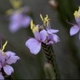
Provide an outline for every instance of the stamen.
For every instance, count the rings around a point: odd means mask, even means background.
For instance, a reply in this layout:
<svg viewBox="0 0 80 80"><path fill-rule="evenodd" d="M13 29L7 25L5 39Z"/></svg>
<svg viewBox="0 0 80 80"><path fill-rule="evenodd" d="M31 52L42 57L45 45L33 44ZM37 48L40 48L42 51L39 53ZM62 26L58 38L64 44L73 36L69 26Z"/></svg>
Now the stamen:
<svg viewBox="0 0 80 80"><path fill-rule="evenodd" d="M22 0L10 0L10 2L14 8L19 8L21 6L22 2Z"/></svg>
<svg viewBox="0 0 80 80"><path fill-rule="evenodd" d="M78 12L76 10L74 13L75 18L76 17L78 16Z"/></svg>
<svg viewBox="0 0 80 80"><path fill-rule="evenodd" d="M34 27L33 32L34 33L38 31L38 27L36 27L38 26Z"/></svg>
<svg viewBox="0 0 80 80"><path fill-rule="evenodd" d="M79 13L80 11L80 5L78 11Z"/></svg>
<svg viewBox="0 0 80 80"><path fill-rule="evenodd" d="M40 17L43 22L44 27L45 26L48 25L50 19L49 18L47 14L46 17L43 18L42 14L40 14Z"/></svg>
<svg viewBox="0 0 80 80"><path fill-rule="evenodd" d="M38 26L36 26L33 22L33 20L31 20L30 25L31 25L31 29L33 32L33 33L37 31L38 31Z"/></svg>
<svg viewBox="0 0 80 80"><path fill-rule="evenodd" d="M76 10L74 13L75 18L79 18L80 16L80 6L77 12Z"/></svg>
<svg viewBox="0 0 80 80"><path fill-rule="evenodd" d="M31 25L31 29L33 29L35 25L34 26L33 20L31 20L30 25Z"/></svg>
<svg viewBox="0 0 80 80"><path fill-rule="evenodd" d="M40 16L40 17L43 22L44 20L44 19L41 13Z"/></svg>
<svg viewBox="0 0 80 80"><path fill-rule="evenodd" d="M13 11L14 10L10 9L5 12L8 16L9 15L13 13Z"/></svg>
<svg viewBox="0 0 80 80"><path fill-rule="evenodd" d="M4 45L3 45L1 50L3 51L5 48L8 42L7 40Z"/></svg>

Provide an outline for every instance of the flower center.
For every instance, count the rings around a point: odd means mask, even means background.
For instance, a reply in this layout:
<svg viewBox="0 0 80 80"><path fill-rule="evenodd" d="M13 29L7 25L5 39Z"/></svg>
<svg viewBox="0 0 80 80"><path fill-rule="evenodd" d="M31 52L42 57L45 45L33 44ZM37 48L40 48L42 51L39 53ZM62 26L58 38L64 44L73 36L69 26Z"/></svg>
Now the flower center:
<svg viewBox="0 0 80 80"><path fill-rule="evenodd" d="M77 12L76 10L74 13L75 18L79 18L80 16L80 6Z"/></svg>
<svg viewBox="0 0 80 80"><path fill-rule="evenodd" d="M47 14L46 17L43 18L42 14L40 14L40 17L43 22L43 25L46 26L48 25L50 19Z"/></svg>
<svg viewBox="0 0 80 80"><path fill-rule="evenodd" d="M21 6L22 2L22 0L10 0L10 2L14 8L19 8Z"/></svg>
<svg viewBox="0 0 80 80"><path fill-rule="evenodd" d="M33 32L34 33L39 31L38 25L37 27L33 22L33 20L31 20L30 26L31 24L31 29Z"/></svg>

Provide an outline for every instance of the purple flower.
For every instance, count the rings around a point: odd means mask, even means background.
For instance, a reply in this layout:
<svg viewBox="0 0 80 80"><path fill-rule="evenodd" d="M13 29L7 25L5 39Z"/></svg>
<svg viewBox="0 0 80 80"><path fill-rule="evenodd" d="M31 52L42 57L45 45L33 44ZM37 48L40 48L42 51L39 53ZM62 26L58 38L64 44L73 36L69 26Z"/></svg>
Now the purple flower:
<svg viewBox="0 0 80 80"><path fill-rule="evenodd" d="M3 67L3 69L7 76L8 75L12 75L10 74L14 72L14 70L10 65L14 63L16 63L16 61L20 59L18 56L16 56L14 52L8 51L6 52L0 51L0 71Z"/></svg>
<svg viewBox="0 0 80 80"><path fill-rule="evenodd" d="M31 17L25 14L30 11L29 7L25 6L24 7L14 10L15 9L11 9L7 11L6 12L7 15L10 15L10 19L9 17L10 22L9 26L9 30L14 33L15 32L19 30L21 28L25 28L29 26L31 19Z"/></svg>
<svg viewBox="0 0 80 80"><path fill-rule="evenodd" d="M54 33L56 33L60 31L55 29L50 29L48 30L47 31L48 34L47 39L47 43L46 44L50 45L51 44L59 42L60 41L59 37Z"/></svg>
<svg viewBox="0 0 80 80"><path fill-rule="evenodd" d="M17 55L16 57L16 54L14 52L10 51L4 52L3 50L5 47L7 43L6 42L3 46L3 47L0 51L0 79L3 78L2 72L3 74L2 70L3 68L3 70L7 76L11 75L14 71L13 67L9 66L12 64L17 62L16 61L20 59Z"/></svg>
<svg viewBox="0 0 80 80"><path fill-rule="evenodd" d="M23 1L21 0L10 0L10 2L13 7L13 9L10 9L6 11L6 13L9 17L10 15L9 21L10 19L9 30L13 33L17 31L21 28L25 28L29 26L31 19L31 17L25 14L29 12L30 12L30 8L27 6L21 7Z"/></svg>
<svg viewBox="0 0 80 80"><path fill-rule="evenodd" d="M10 23L9 28L11 32L15 32L21 28L21 27L25 28L29 26L31 18L30 17L25 15L21 13L16 12L12 14L10 18Z"/></svg>
<svg viewBox="0 0 80 80"><path fill-rule="evenodd" d="M0 71L0 80L4 80L4 77Z"/></svg>
<svg viewBox="0 0 80 80"><path fill-rule="evenodd" d="M70 29L70 35L72 36L76 34L80 31L80 8L79 6L79 10L74 12L74 16L77 24L73 25ZM79 40L80 38L80 32L79 34Z"/></svg>
<svg viewBox="0 0 80 80"><path fill-rule="evenodd" d="M31 53L36 54L40 51L41 47L41 43L45 41L46 40L47 32L44 30L43 30L39 32L37 30L34 34L35 38L30 38L30 39L25 42L27 43L25 43L28 48L29 48Z"/></svg>
<svg viewBox="0 0 80 80"><path fill-rule="evenodd" d="M46 29L48 30L42 29L44 30L39 31L39 26L34 24L33 25L33 21L31 21L31 28L34 34L35 38L30 38L30 39L26 41L25 45L29 48L31 53L33 54L37 54L40 50L41 48L41 44L44 43L48 45L59 42L59 38L55 33L59 32L57 31L59 30L51 29Z"/></svg>

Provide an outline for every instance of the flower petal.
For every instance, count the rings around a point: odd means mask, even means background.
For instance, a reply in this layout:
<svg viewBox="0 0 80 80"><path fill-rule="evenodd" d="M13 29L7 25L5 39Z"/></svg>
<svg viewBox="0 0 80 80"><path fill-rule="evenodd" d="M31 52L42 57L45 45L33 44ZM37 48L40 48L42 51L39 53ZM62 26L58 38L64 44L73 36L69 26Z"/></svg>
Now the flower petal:
<svg viewBox="0 0 80 80"><path fill-rule="evenodd" d="M4 54L1 50L0 55L0 68L2 68L2 66L5 62L5 60L7 56L5 55Z"/></svg>
<svg viewBox="0 0 80 80"><path fill-rule="evenodd" d="M80 17L76 18L75 19L78 25L80 25Z"/></svg>
<svg viewBox="0 0 80 80"><path fill-rule="evenodd" d="M4 77L0 71L0 80L4 80Z"/></svg>
<svg viewBox="0 0 80 80"><path fill-rule="evenodd" d="M20 29L18 28L21 28L20 24L17 22L11 22L9 26L9 30L14 33L15 32L18 30Z"/></svg>
<svg viewBox="0 0 80 80"><path fill-rule="evenodd" d="M4 62L0 62L0 71L2 67L2 63Z"/></svg>
<svg viewBox="0 0 80 80"><path fill-rule="evenodd" d="M15 56L15 53L11 51L6 51L6 55L11 56Z"/></svg>
<svg viewBox="0 0 80 80"><path fill-rule="evenodd" d="M53 29L49 29L46 31L50 34L51 34L59 32L59 30Z"/></svg>
<svg viewBox="0 0 80 80"><path fill-rule="evenodd" d="M6 61L9 65L10 64L16 63L16 61L20 59L18 56L12 56Z"/></svg>
<svg viewBox="0 0 80 80"><path fill-rule="evenodd" d="M14 70L11 66L7 65L6 64L3 68L5 73L8 75L12 75L10 74L14 72Z"/></svg>
<svg viewBox="0 0 80 80"><path fill-rule="evenodd" d="M28 27L30 23L31 19L29 16L24 16L24 17L22 21L22 27Z"/></svg>
<svg viewBox="0 0 80 80"><path fill-rule="evenodd" d="M16 12L12 14L10 18L10 23L9 28L11 32L16 32L21 26L22 15Z"/></svg>
<svg viewBox="0 0 80 80"><path fill-rule="evenodd" d="M50 45L54 43L53 41L50 41L46 43L46 45Z"/></svg>
<svg viewBox="0 0 80 80"><path fill-rule="evenodd" d="M41 47L41 43L37 40L34 38L30 38L32 39L27 40L25 44L30 50L30 51L32 54L36 54L40 51Z"/></svg>
<svg viewBox="0 0 80 80"><path fill-rule="evenodd" d="M43 43L46 39L47 35L48 35L46 30L42 30L41 32L40 30L40 38Z"/></svg>
<svg viewBox="0 0 80 80"><path fill-rule="evenodd" d="M37 31L33 33L36 39L39 40L40 40L40 33Z"/></svg>
<svg viewBox="0 0 80 80"><path fill-rule="evenodd" d="M53 41L56 43L60 41L60 38L55 34L53 34Z"/></svg>
<svg viewBox="0 0 80 80"><path fill-rule="evenodd" d="M70 32L71 37L72 36L76 34L77 32L78 34L79 28L77 25L75 25L71 27Z"/></svg>
<svg viewBox="0 0 80 80"><path fill-rule="evenodd" d="M10 16L10 21L16 21L14 22L18 21L20 21L18 20L22 17L21 13L15 12Z"/></svg>
<svg viewBox="0 0 80 80"><path fill-rule="evenodd" d="M6 59L6 63L11 64L16 63L16 61L20 59L18 56L16 56L14 52L8 51L7 50L6 55L9 57Z"/></svg>

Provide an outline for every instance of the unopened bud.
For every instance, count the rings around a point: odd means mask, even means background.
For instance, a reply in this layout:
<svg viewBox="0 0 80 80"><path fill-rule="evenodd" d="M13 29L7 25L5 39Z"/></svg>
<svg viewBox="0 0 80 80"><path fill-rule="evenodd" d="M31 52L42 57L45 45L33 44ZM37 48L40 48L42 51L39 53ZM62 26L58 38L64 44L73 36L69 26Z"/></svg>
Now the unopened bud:
<svg viewBox="0 0 80 80"><path fill-rule="evenodd" d="M58 4L56 0L49 0L49 3L52 8L57 8Z"/></svg>

